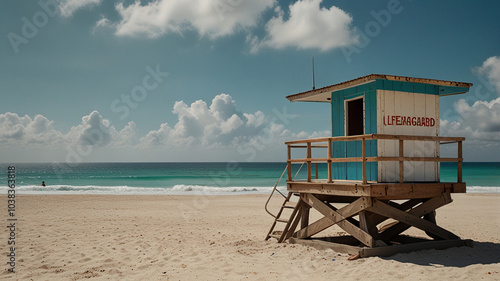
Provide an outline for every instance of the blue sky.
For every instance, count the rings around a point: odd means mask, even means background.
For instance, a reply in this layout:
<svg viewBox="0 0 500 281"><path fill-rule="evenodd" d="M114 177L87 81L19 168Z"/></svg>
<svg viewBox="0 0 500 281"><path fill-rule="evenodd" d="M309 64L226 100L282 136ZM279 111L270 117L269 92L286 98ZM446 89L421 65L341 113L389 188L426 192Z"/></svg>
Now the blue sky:
<svg viewBox="0 0 500 281"><path fill-rule="evenodd" d="M499 1L355 1L205 0L110 1L92 0L41 0L37 1L2 1L0 11L0 94L0 162L106 161L283 161L285 153L284 140L330 135L330 110L328 104L290 103L284 96L311 89L311 56L315 56L317 88L375 73L430 78L475 83L468 94L441 98L441 135L466 136L465 161L500 161L500 24L497 13L500 9Z"/></svg>

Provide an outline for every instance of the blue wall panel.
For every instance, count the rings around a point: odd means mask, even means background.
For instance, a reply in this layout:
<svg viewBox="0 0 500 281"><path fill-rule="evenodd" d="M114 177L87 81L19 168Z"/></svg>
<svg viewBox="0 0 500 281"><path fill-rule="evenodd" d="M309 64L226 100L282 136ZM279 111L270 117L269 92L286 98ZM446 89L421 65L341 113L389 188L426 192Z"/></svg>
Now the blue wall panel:
<svg viewBox="0 0 500 281"><path fill-rule="evenodd" d="M343 101L341 105L340 99L336 95L335 98L332 94L332 137L344 135L344 112ZM345 179L346 171L346 163L332 163L332 168L333 172L332 175L334 179ZM337 158L345 158L345 146L344 142L332 142L332 157Z"/></svg>
<svg viewBox="0 0 500 281"><path fill-rule="evenodd" d="M365 134L373 134L377 133L376 99L376 94L377 82L374 82L339 91L332 94L332 136L345 136L344 104L346 100L362 96L364 95L365 103ZM334 179L362 180L362 162L353 162L351 163L332 163L333 175ZM332 142L333 153L332 157L340 158L349 157L362 157L362 141L352 141L350 142ZM367 163L367 180L377 180L377 163ZM377 156L376 141L367 141L367 157Z"/></svg>

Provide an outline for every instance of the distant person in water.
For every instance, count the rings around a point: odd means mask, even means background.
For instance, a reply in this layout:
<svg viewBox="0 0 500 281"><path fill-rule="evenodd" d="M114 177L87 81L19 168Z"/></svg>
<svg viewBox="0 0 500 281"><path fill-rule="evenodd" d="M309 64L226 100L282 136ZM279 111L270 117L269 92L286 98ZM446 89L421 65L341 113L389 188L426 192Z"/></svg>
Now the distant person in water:
<svg viewBox="0 0 500 281"><path fill-rule="evenodd" d="M44 181L43 180L41 186L45 186L44 187L46 186Z"/></svg>

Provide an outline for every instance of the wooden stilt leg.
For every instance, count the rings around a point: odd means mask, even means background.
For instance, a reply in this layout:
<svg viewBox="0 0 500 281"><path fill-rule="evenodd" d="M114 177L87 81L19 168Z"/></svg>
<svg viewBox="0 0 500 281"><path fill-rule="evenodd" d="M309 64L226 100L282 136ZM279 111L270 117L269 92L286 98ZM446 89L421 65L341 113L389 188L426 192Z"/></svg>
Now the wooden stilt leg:
<svg viewBox="0 0 500 281"><path fill-rule="evenodd" d="M423 218L428 221L433 223L436 224L436 211L434 210L429 213L425 215L424 216ZM432 233L426 231L426 234L432 238L437 240L440 239L440 238Z"/></svg>
<svg viewBox="0 0 500 281"><path fill-rule="evenodd" d="M374 239L379 239L378 230L374 224L372 222L372 213L365 211L363 211L359 213L359 218L360 228L371 235Z"/></svg>
<svg viewBox="0 0 500 281"><path fill-rule="evenodd" d="M309 220L310 206L306 205L308 204L303 204L303 211L301 217L301 229L306 228L309 224Z"/></svg>

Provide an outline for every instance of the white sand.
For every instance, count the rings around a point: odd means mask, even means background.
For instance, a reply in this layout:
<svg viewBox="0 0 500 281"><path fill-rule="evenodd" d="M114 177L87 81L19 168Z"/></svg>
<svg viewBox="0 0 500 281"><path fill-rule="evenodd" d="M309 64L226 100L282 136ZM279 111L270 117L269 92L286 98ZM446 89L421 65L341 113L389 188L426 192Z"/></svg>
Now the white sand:
<svg viewBox="0 0 500 281"><path fill-rule="evenodd" d="M5 269L0 275L1 280L76 280L90 278L94 280L330 280L341 278L347 280L397 280L401 279L424 280L464 279L469 280L500 280L500 196L480 194L453 195L454 202L438 210L437 217L439 224L463 238L475 240L474 248L462 247L439 251L429 250L383 258L374 257L348 261L348 254L340 254L330 250L322 251L299 245L279 244L273 239L263 241L273 219L263 211L266 195L226 196L141 196L73 195L22 195L17 198L16 213L19 219L16 223L16 274L8 273ZM8 253L7 242L8 230L5 226L0 243L3 247L0 261L7 269ZM276 212L281 200L273 200L271 206ZM7 223L6 202L1 217ZM408 232L414 235L426 235L417 230ZM333 228L330 232L334 233L342 230ZM2 203L7 201L6 197L2 196Z"/></svg>

